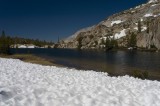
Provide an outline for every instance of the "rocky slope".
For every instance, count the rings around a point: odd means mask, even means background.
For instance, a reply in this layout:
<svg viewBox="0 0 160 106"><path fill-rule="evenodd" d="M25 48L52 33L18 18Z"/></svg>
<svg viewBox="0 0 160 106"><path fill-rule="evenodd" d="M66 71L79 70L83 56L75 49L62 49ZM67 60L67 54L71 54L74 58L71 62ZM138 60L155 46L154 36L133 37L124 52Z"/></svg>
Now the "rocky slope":
<svg viewBox="0 0 160 106"><path fill-rule="evenodd" d="M107 38L107 37L116 39L118 41L118 45L121 46L126 47L127 45L126 37L131 36L132 32L136 34L137 36L137 46L140 47L146 48L150 48L153 46L159 49L160 49L160 0L150 0L146 3L138 6L134 8L130 8L130 9L113 15L109 17L105 20L94 26L84 29L81 30L77 32L73 35L60 43L59 48L77 48L79 44L78 40L81 38L81 49L96 49L103 48L105 45L101 42ZM138 23L140 23L141 27L140 32L138 32Z"/></svg>

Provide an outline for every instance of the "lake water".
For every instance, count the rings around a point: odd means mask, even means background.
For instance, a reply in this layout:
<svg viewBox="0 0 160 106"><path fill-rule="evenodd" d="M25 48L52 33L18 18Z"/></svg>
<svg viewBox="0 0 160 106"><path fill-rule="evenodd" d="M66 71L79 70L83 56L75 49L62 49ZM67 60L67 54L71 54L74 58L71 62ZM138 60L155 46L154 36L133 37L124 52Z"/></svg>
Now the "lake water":
<svg viewBox="0 0 160 106"><path fill-rule="evenodd" d="M25 53L29 53L43 57L44 57L50 60L54 60L55 63L72 68L74 68L86 70L91 70L107 72L111 74L112 75L123 75L131 73L132 71L136 69L146 71L153 72L158 75L160 72L160 53L153 52L149 52L131 51L112 51L106 52L102 51L96 52L98 51L82 51L67 49L12 49L11 52L14 53L19 53L21 54Z"/></svg>

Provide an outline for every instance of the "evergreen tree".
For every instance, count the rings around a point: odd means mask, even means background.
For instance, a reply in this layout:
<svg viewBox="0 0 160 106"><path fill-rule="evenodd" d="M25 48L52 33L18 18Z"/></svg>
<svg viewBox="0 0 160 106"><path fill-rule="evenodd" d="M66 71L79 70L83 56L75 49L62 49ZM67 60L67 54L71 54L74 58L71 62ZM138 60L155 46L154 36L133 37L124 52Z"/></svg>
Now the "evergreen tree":
<svg viewBox="0 0 160 106"><path fill-rule="evenodd" d="M116 41L113 37L110 41L110 47L113 48L117 48L118 46L118 44L117 39Z"/></svg>
<svg viewBox="0 0 160 106"><path fill-rule="evenodd" d="M127 45L125 46L130 47L130 39L129 35L126 35Z"/></svg>
<svg viewBox="0 0 160 106"><path fill-rule="evenodd" d="M147 30L146 30L148 34L149 32L149 22L147 20Z"/></svg>
<svg viewBox="0 0 160 106"><path fill-rule="evenodd" d="M5 32L3 31L2 31L2 34L0 38L0 53L5 54L9 54L10 45L9 42L10 42L9 39L10 41L9 37L7 37L5 36Z"/></svg>
<svg viewBox="0 0 160 106"><path fill-rule="evenodd" d="M80 35L80 38L79 36L77 40L78 42L78 47L76 48L81 49L82 45L82 39L83 39Z"/></svg>
<svg viewBox="0 0 160 106"><path fill-rule="evenodd" d="M110 46L110 39L107 37L105 44L106 49L108 49Z"/></svg>
<svg viewBox="0 0 160 106"><path fill-rule="evenodd" d="M117 40L113 39L112 38L113 42L112 40L113 44L112 42L114 48L118 48L118 44Z"/></svg>
<svg viewBox="0 0 160 106"><path fill-rule="evenodd" d="M138 21L138 33L141 33L141 29L142 25L141 26L141 21Z"/></svg>
<svg viewBox="0 0 160 106"><path fill-rule="evenodd" d="M113 39L115 38L110 39L107 37L105 45L107 51L107 49L117 48L118 47L118 43L117 40Z"/></svg>
<svg viewBox="0 0 160 106"><path fill-rule="evenodd" d="M132 33L130 38L129 45L131 47L136 47L137 43L136 34Z"/></svg>
<svg viewBox="0 0 160 106"><path fill-rule="evenodd" d="M104 45L105 45L105 42L103 38L101 40L101 44Z"/></svg>

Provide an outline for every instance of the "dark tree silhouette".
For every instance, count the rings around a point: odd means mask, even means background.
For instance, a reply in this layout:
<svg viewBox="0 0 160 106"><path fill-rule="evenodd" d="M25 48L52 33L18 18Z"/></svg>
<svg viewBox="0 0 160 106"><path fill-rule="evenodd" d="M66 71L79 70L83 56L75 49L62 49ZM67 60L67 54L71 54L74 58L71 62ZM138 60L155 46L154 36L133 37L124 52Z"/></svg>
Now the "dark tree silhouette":
<svg viewBox="0 0 160 106"><path fill-rule="evenodd" d="M77 40L78 42L78 47L76 48L81 49L82 45L82 39L83 39L80 35L80 38L79 36Z"/></svg>
<svg viewBox="0 0 160 106"><path fill-rule="evenodd" d="M141 33L141 29L142 25L141 26L141 21L138 21L138 33Z"/></svg>
<svg viewBox="0 0 160 106"><path fill-rule="evenodd" d="M136 47L137 43L136 34L132 33L130 37L129 46L132 47Z"/></svg>
<svg viewBox="0 0 160 106"><path fill-rule="evenodd" d="M6 32L2 31L2 34L0 38L0 53L5 54L9 54L10 44L10 37L6 37L5 33Z"/></svg>

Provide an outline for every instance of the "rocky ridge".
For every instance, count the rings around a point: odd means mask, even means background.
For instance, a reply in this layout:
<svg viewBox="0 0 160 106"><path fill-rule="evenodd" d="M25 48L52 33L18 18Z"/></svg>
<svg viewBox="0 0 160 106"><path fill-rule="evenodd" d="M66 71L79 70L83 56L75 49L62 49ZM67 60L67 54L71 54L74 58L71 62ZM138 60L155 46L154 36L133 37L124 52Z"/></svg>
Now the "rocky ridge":
<svg viewBox="0 0 160 106"><path fill-rule="evenodd" d="M118 41L118 45L120 46L127 47L126 38L126 37L131 35L132 32L136 34L137 36L137 47L146 48L150 48L153 46L157 48L158 49L160 49L160 0L150 0L146 3L138 6L134 8L130 8L130 9L113 15L109 17L103 21L98 24L88 28L80 30L73 35L63 41L60 42L59 48L77 48L78 46L78 39L81 38L81 42L82 44L81 49L99 49L104 47L105 45L102 44L102 40L107 38L107 37L116 39ZM138 32L138 22L142 23L141 24L141 32Z"/></svg>

